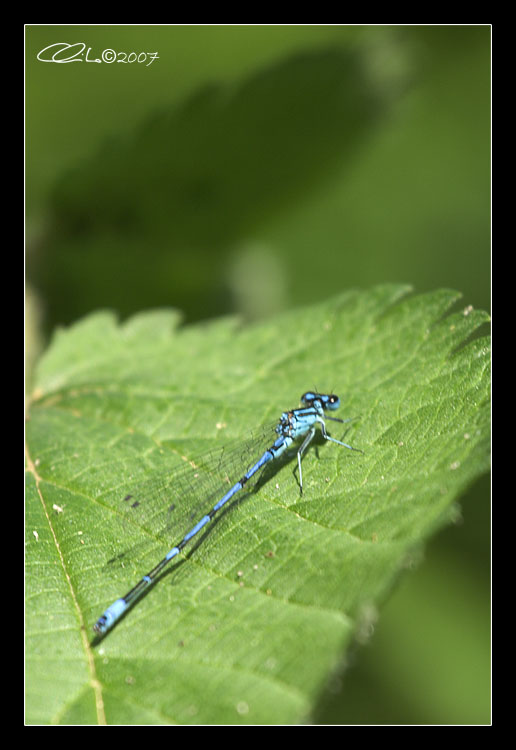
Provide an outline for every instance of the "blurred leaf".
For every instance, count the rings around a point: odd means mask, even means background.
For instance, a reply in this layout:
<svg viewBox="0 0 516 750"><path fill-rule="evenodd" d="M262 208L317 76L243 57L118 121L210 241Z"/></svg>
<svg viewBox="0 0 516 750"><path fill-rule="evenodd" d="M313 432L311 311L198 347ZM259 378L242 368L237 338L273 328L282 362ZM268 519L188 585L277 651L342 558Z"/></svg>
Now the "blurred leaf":
<svg viewBox="0 0 516 750"><path fill-rule="evenodd" d="M178 329L176 314L167 311L138 315L120 326L109 313L98 313L57 334L40 364L27 429L27 719L29 723L286 723L307 721L328 678L343 659L352 637L367 631L371 616L429 535L454 516L454 500L489 465L489 339L471 337L488 316L469 308L446 315L460 294L444 290L400 301L408 288L388 285L364 293L350 292L319 306L301 309L253 327L241 327L232 319ZM233 438L293 407L302 391L315 387L341 395L343 418L360 416L346 431L346 440L366 452L362 456L326 443L310 450L304 461L305 495L301 498L289 464L279 467L272 478L226 515L200 546L163 577L98 646L91 645L91 627L106 606L132 586L145 571L137 562L108 575L103 564L123 548L129 534L110 498L123 496L134 482L198 450Z"/></svg>
<svg viewBox="0 0 516 750"><path fill-rule="evenodd" d="M228 260L236 245L254 233L256 226L308 196L352 158L395 95L379 88L357 51L334 48L297 55L252 74L240 86L213 85L200 89L183 104L150 116L134 137L125 142L115 134L96 155L60 180L54 193L50 226L40 264L36 259L29 270L47 297L50 320L67 321L91 308L108 304L124 315L141 308L175 304L193 320L229 310Z"/></svg>

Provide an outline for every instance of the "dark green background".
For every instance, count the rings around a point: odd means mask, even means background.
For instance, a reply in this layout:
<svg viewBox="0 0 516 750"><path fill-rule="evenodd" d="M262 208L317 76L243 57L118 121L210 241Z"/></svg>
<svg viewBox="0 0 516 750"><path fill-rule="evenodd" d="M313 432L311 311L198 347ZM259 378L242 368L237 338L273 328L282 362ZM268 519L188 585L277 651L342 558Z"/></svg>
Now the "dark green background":
<svg viewBox="0 0 516 750"><path fill-rule="evenodd" d="M27 350L29 367L54 327L106 306L125 316L148 307L171 306L184 310L187 322L235 312L250 320L346 290L390 281L411 283L418 292L445 286L463 291L465 305L490 309L490 27L484 26L30 26L26 28ZM486 723L490 718L489 545L489 482L485 479L463 499L464 525L445 530L429 546L425 563L405 579L382 610L373 639L351 656L351 668L331 685L316 716L319 722ZM42 48L57 42L84 42L94 59L109 47L117 52L158 52L154 63L43 63L35 57ZM329 372L331 387L337 386L338 374Z"/></svg>

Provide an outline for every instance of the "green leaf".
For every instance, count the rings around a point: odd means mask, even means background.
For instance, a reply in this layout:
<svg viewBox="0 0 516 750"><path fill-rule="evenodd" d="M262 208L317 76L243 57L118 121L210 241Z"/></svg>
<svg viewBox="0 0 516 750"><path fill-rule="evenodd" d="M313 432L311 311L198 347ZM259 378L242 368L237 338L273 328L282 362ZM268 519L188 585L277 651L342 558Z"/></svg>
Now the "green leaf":
<svg viewBox="0 0 516 750"><path fill-rule="evenodd" d="M396 98L394 92L388 95L373 71L367 72L361 50L336 47L304 50L251 72L238 85L222 82L197 88L185 101L167 104L158 112L152 107L130 137L122 138L115 129L106 143L73 170L61 175L53 191L43 254L28 269L47 302L47 314L57 320L68 319L76 311L90 309L92 299L101 304L106 300L122 313L134 311L134 289L142 308L174 300L193 319L199 318L199 302L202 298L202 317L227 308L228 300L234 298L233 274L235 249L261 233L260 227L310 198L355 160Z"/></svg>
<svg viewBox="0 0 516 750"><path fill-rule="evenodd" d="M456 516L455 500L462 491L489 467L489 339L473 335L488 315L469 308L448 312L461 295L448 289L412 297L405 286L382 286L366 292L355 292L245 328L232 318L181 328L178 315L170 310L140 314L121 324L107 311L95 314L58 333L39 365L27 426L26 706L28 723L174 724L307 722L326 681L343 660L350 643L367 630L369 619L430 534ZM364 451L363 455L320 440L303 461L304 495L300 497L292 460L277 467L269 480L221 519L199 547L186 552L99 644L93 641L92 625L112 601L127 592L160 558L157 546L138 556L144 533L117 513L114 498L123 497L133 484L206 449L239 437L296 405L302 392L316 388L341 395L341 417L359 417L343 427L332 423L332 434ZM105 563L136 543L134 559L110 572Z"/></svg>

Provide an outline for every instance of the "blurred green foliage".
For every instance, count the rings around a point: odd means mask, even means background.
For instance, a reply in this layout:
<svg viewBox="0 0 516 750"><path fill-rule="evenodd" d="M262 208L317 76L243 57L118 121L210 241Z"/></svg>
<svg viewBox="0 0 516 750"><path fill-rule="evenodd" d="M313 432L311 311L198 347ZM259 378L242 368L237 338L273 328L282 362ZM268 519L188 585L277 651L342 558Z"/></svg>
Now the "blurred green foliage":
<svg viewBox="0 0 516 750"><path fill-rule="evenodd" d="M467 305L490 308L490 27L476 26L28 26L26 32L27 268L31 305L27 313L29 358L37 348L37 336L102 306L114 309L124 316L141 309L160 306L181 308L189 321L235 312L254 319L294 305L316 301L346 289L391 281L409 282L419 291L445 286L462 290ZM488 508L488 486L483 484L464 501L465 526L450 533L455 566L464 565L481 590L472 615L477 624L489 618L488 537L480 535L468 516L482 518L481 530L487 530ZM42 63L35 57L47 44L83 41L96 58L103 50L159 52L153 64ZM429 721L443 717L437 705L432 713L433 690L427 691L424 709L412 706L417 694L404 674L409 705L375 713L373 706L391 704L392 687L368 679L372 720ZM341 706L320 721L354 721L353 668L344 681ZM451 625L449 644L440 635L438 648L453 675L461 672ZM475 717L486 721L486 669L479 670ZM479 637L471 651L472 660L489 651L489 636ZM464 553L469 533L477 540L475 560ZM399 618L410 629L411 605L407 602ZM456 607L460 620L463 592L457 583ZM456 683L440 676L441 690ZM456 693L450 689L446 704L454 706ZM381 675L382 651L374 658Z"/></svg>

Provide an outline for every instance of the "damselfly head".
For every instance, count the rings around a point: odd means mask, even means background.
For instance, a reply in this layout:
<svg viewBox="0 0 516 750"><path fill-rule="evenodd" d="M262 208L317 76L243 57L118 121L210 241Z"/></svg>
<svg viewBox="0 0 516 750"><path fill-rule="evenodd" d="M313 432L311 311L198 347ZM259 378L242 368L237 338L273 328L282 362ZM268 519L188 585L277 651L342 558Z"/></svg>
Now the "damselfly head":
<svg viewBox="0 0 516 750"><path fill-rule="evenodd" d="M307 406L312 405L315 401L319 401L323 409L334 410L338 409L340 405L340 398L334 394L325 394L314 392L306 392L301 398L301 402Z"/></svg>

